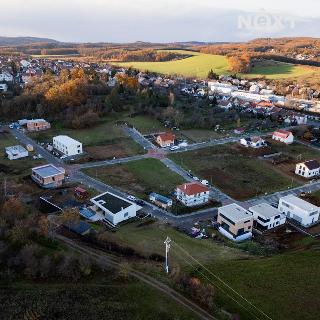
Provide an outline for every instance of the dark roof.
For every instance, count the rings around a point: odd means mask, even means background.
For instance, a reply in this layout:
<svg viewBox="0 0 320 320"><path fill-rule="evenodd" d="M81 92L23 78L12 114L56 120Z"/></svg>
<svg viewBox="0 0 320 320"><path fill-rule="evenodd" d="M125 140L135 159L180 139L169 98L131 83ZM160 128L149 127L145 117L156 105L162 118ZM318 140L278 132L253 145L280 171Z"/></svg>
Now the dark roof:
<svg viewBox="0 0 320 320"><path fill-rule="evenodd" d="M319 168L320 165L319 165L318 161L314 160L311 160L304 162L305 166L310 170L313 170Z"/></svg>
<svg viewBox="0 0 320 320"><path fill-rule="evenodd" d="M104 208L108 210L112 213L115 214L131 206L132 204L133 203L108 192L105 193L100 195L90 200L95 204L99 206L99 207L103 209Z"/></svg>
<svg viewBox="0 0 320 320"><path fill-rule="evenodd" d="M78 222L80 223L69 223L64 225L69 228L72 231L78 234L83 234L90 230L91 230L91 226L85 222L83 221Z"/></svg>

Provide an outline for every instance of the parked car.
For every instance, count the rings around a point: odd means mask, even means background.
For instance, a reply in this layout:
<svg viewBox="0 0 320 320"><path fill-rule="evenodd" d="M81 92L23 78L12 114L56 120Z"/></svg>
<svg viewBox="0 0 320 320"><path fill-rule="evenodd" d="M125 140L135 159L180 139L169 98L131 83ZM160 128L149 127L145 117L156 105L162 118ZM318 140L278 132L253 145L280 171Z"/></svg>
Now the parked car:
<svg viewBox="0 0 320 320"><path fill-rule="evenodd" d="M136 199L135 202L137 204L141 206L142 206L146 203L144 201L140 199Z"/></svg>
<svg viewBox="0 0 320 320"><path fill-rule="evenodd" d="M136 202L135 201L137 200L136 197L135 197L131 195L130 194L127 198L128 200Z"/></svg>
<svg viewBox="0 0 320 320"><path fill-rule="evenodd" d="M175 151L179 149L181 147L177 146L172 146L171 148L170 146L170 151Z"/></svg>
<svg viewBox="0 0 320 320"><path fill-rule="evenodd" d="M199 177L193 176L193 178L195 181L199 181L201 179L197 178Z"/></svg>
<svg viewBox="0 0 320 320"><path fill-rule="evenodd" d="M206 180L201 180L201 184L205 185L206 186L210 185L208 184L210 183Z"/></svg>

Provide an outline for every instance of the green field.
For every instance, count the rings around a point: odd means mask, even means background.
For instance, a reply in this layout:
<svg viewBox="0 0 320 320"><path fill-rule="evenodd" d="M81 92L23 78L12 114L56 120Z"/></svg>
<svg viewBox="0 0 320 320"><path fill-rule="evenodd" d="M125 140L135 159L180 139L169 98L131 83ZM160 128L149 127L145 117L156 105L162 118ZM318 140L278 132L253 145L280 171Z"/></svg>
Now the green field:
<svg viewBox="0 0 320 320"><path fill-rule="evenodd" d="M164 195L168 195L173 192L176 186L184 182L184 180L178 175L166 168L166 166L156 159L144 159L137 161L133 161L123 164L112 166L86 169L85 172L91 176L96 177L107 184L109 184L120 188L125 191L147 200L149 194L152 192L160 193Z"/></svg>
<svg viewBox="0 0 320 320"><path fill-rule="evenodd" d="M188 51L175 51L183 54L185 53L193 56L184 59L172 61L164 62L133 62L115 63L125 67L129 67L131 66L138 69L145 70L162 74L173 74L193 77L194 76L201 78L206 78L209 70L212 68L216 73L220 74L224 74L228 73L228 65L226 57L217 55L204 54L196 52Z"/></svg>
<svg viewBox="0 0 320 320"><path fill-rule="evenodd" d="M296 320L315 320L319 318L320 308L320 299L319 295L320 289L319 266L320 260L319 243L316 239L312 241L317 243L313 249L302 250L295 252L285 253L268 258L232 261L214 263L208 266L209 269L226 281L236 290L254 304L260 308L274 320L281 320L285 319ZM231 306L232 302L224 296L217 294L217 302ZM244 312L243 319L255 319ZM262 317L258 319L266 319Z"/></svg>
<svg viewBox="0 0 320 320"><path fill-rule="evenodd" d="M287 177L278 174L264 162L250 155L242 154L235 144L229 144L182 153L172 154L168 156L178 164L200 177L207 180L212 184L216 186L233 198L239 200L243 200L267 193L270 193L288 188L297 185Z"/></svg>
<svg viewBox="0 0 320 320"><path fill-rule="evenodd" d="M292 64L267 60L269 61L264 61L256 63L256 66L253 67L249 75L245 75L252 78L259 77L265 77L269 79L279 79L293 77L298 77L308 75L315 73L316 69L311 67L305 66L294 65Z"/></svg>
<svg viewBox="0 0 320 320"><path fill-rule="evenodd" d="M58 123L54 123L51 129L42 132L30 133L30 135L35 141L44 142L52 142L52 137L59 135L67 135L79 141L83 144L84 150L88 155L95 160L100 160L109 159L115 157L117 158L130 156L144 153L143 148L125 134L120 125L117 125L117 121L122 121L123 114L122 116L103 118L101 119L99 124L89 128L83 129L75 129L65 128Z"/></svg>
<svg viewBox="0 0 320 320"><path fill-rule="evenodd" d="M228 62L226 56L206 54L197 52L181 50L171 50L174 52L191 55L191 57L179 60L163 62L124 62L114 63L114 64L126 67L131 67L146 71L146 70L162 74L181 75L191 77L206 78L209 71L211 68L216 73L220 75L223 74L230 74L228 67ZM272 61L268 61L264 63L258 63L253 69L251 73L242 75L244 77L265 77L269 79L278 79L292 77L296 77L314 73L315 69L313 68Z"/></svg>
<svg viewBox="0 0 320 320"><path fill-rule="evenodd" d="M148 319L165 319L196 320L197 318L192 312L174 302L158 291L134 279L117 279L116 271L107 270L104 276L93 281L89 279L85 281L76 284L72 283L67 284L58 282L52 283L15 283L8 286L4 285L0 287L0 301L1 305L0 318L4 320L35 319L45 319L49 320L66 319L76 319L80 320L95 319L106 319L110 320L129 319L135 320Z"/></svg>
<svg viewBox="0 0 320 320"><path fill-rule="evenodd" d="M165 131L166 129L161 123L160 121L149 116L139 115L138 116L132 117L124 117L122 120L135 128L140 132L143 134L147 134L161 132Z"/></svg>
<svg viewBox="0 0 320 320"><path fill-rule="evenodd" d="M282 253L268 257L254 256L236 248L229 247L222 242L218 242L210 239L204 240L195 239L177 231L167 225L157 222L143 225L143 220L120 226L115 232L110 233L110 240L115 241L123 245L132 247L143 255L149 255L153 253L164 254L163 241L168 236L173 240L169 256L173 275L183 270L201 278L206 282L210 282L217 286L215 296L216 303L231 312L241 312L241 319L250 320L255 318L244 312L219 290L220 284L216 279L201 268L196 268L196 263L184 255L178 245L215 274L220 277L247 299L260 308L274 320L290 319L295 320L305 319L314 320L318 319L320 300L318 293L320 289L320 280L318 276L320 258L319 241L293 233L290 237L291 248ZM258 319L266 319L262 317Z"/></svg>

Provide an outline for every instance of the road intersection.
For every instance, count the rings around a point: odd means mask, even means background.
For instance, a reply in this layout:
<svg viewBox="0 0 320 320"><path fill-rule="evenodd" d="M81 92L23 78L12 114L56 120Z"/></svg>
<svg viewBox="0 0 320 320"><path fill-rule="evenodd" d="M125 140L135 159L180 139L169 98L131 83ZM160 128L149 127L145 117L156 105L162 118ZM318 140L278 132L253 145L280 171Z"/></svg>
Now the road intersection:
<svg viewBox="0 0 320 320"><path fill-rule="evenodd" d="M67 164L53 155L47 150L20 130L16 129L10 129L11 134L24 145L29 144L33 146L36 152L49 162L57 166L64 167L69 175L69 181L77 182L101 192L109 191L126 198L128 194L118 189L104 183L88 175L81 171L82 169L98 167L108 166L151 158L157 158L169 169L182 177L189 182L193 182L194 180L187 171L167 157L167 153L189 151L212 146L230 143L238 141L242 136L217 139L206 142L193 144L175 151L165 150L157 148L153 143L146 138L135 129L127 127L123 127L124 132L142 146L147 152L146 154L123 158L80 164ZM302 186L265 195L242 202L236 201L219 189L213 186L209 186L211 197L223 205L235 202L246 208L263 202L272 203L278 202L279 198L288 194L294 194L298 195L302 192L312 192L320 189L320 180L306 184ZM175 215L156 206L150 203L146 202L143 208L144 212L158 219L176 226L187 228L196 221L208 219L214 219L217 215L217 208L211 208L184 215ZM246 134L245 136L248 137L253 135Z"/></svg>

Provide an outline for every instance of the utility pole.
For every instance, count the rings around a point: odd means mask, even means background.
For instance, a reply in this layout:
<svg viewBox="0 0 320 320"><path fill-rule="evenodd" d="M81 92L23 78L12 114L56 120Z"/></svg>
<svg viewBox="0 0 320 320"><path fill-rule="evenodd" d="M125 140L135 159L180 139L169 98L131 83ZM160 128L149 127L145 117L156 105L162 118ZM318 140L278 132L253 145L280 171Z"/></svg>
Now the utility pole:
<svg viewBox="0 0 320 320"><path fill-rule="evenodd" d="M168 275L169 271L168 258L168 254L169 252L171 239L168 236L164 242L165 246L165 271Z"/></svg>

